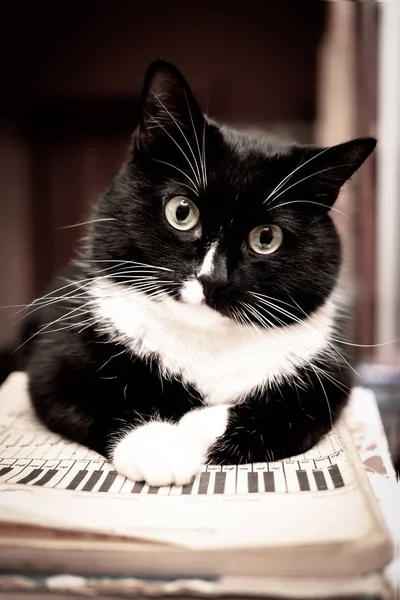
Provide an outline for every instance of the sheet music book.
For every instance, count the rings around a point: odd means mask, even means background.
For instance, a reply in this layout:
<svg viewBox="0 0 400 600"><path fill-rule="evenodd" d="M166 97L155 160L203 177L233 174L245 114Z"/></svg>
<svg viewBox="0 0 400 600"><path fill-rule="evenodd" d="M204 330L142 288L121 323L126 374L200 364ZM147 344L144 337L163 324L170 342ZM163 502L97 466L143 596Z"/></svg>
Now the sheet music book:
<svg viewBox="0 0 400 600"><path fill-rule="evenodd" d="M282 588L294 596L301 596L301 586L291 585L297 580L314 580L317 574L333 592L336 586L366 584L367 578L385 587L378 575L392 557L392 545L377 504L343 419L318 445L304 454L275 462L238 465L206 465L190 485L158 487L132 481L118 474L108 462L95 452L50 432L36 420L27 397L25 373L13 373L0 390L0 569L56 571L62 566L64 572L83 573L133 574L137 576L253 578L269 578L271 584L290 578Z"/></svg>

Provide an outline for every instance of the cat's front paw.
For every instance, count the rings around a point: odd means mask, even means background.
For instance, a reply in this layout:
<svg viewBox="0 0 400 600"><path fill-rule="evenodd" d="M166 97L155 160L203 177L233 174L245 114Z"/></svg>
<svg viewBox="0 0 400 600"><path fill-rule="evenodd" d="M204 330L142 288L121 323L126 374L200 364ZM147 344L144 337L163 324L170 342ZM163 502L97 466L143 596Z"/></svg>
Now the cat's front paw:
<svg viewBox="0 0 400 600"><path fill-rule="evenodd" d="M118 472L135 481L146 481L149 485L160 486L173 484L182 485L189 483L199 470L203 461L205 448L201 445L194 444L187 431L175 424L154 421L141 426L126 434L115 446L113 452L113 463Z"/></svg>

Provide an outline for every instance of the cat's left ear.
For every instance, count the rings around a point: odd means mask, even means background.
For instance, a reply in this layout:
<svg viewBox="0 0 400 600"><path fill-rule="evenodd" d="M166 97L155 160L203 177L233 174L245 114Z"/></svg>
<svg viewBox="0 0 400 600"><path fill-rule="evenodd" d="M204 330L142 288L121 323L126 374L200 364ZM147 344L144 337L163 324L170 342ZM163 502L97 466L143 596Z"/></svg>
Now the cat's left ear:
<svg viewBox="0 0 400 600"><path fill-rule="evenodd" d="M204 117L185 78L173 64L163 60L159 60L152 63L145 74L141 103L141 119L140 124L135 134L135 143L137 148L148 148L154 140L162 138L169 139L171 144L177 143L185 145L185 136L189 142L196 144L200 142L204 126Z"/></svg>
<svg viewBox="0 0 400 600"><path fill-rule="evenodd" d="M327 205L332 206L336 199L341 188L352 176L360 167L366 159L374 150L377 142L375 138L368 137L352 140L335 146L324 148L308 148L302 162L304 167L298 169L297 175L298 179L304 178L304 183L308 183L318 197L323 199L320 201Z"/></svg>

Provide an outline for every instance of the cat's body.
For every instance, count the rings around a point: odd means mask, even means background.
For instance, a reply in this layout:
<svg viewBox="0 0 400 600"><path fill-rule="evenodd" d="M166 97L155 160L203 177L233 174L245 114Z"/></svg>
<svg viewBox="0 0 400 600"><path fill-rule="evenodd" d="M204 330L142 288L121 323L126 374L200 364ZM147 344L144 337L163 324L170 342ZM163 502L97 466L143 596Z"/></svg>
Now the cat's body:
<svg viewBox="0 0 400 600"><path fill-rule="evenodd" d="M328 212L342 185L374 148L374 140L358 140L329 149L304 148L287 144L278 145L205 121L181 75L170 65L158 62L148 70L143 96L143 120L135 135L133 156L98 203L88 246L70 281L62 280L35 315L38 334L31 340L27 367L33 404L38 415L51 429L91 447L108 456L122 474L158 485L188 482L204 460L235 463L274 460L306 451L328 431L346 403L350 384L349 365L337 340L344 336L337 299L341 246Z"/></svg>

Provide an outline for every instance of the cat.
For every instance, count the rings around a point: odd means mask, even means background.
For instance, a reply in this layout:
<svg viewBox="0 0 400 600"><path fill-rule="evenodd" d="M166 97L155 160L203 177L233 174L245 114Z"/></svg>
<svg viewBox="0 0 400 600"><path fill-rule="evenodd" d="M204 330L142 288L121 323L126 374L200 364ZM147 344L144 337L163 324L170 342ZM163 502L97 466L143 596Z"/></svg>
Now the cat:
<svg viewBox="0 0 400 600"><path fill-rule="evenodd" d="M36 414L50 429L105 455L123 476L152 485L181 485L189 483L205 462L220 464L273 461L306 452L330 430L348 400L352 370L339 341L345 337L338 293L342 246L329 213L341 188L375 148L376 139L362 138L323 148L269 140L264 136L245 133L217 123L203 115L185 78L175 66L163 60L150 64L143 81L141 120L133 135L129 157L111 185L97 201L85 249L47 294L33 304L25 335L29 394Z"/></svg>

